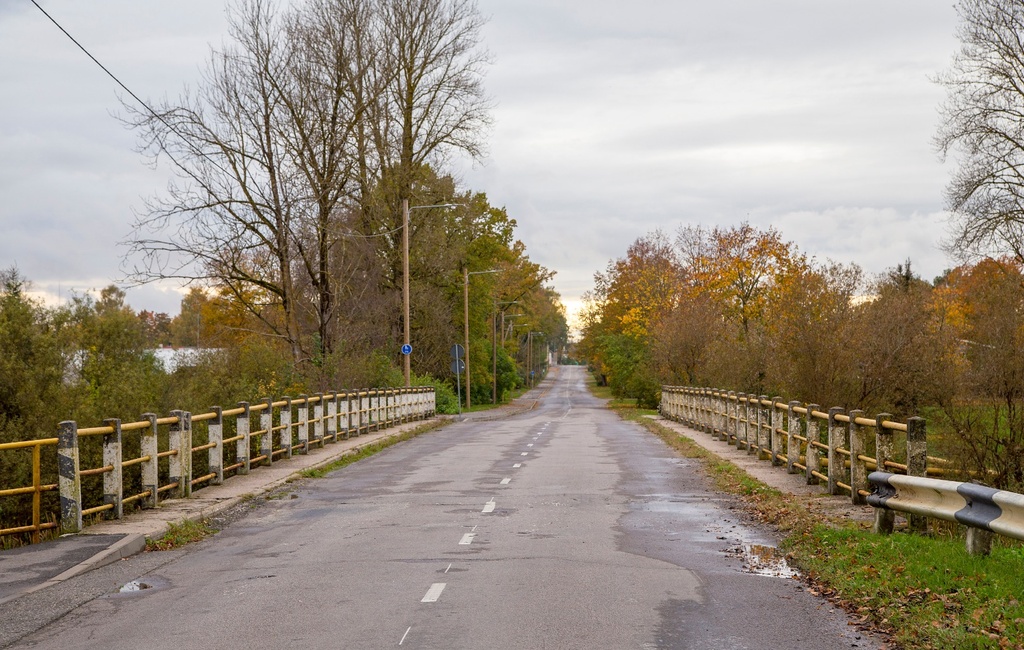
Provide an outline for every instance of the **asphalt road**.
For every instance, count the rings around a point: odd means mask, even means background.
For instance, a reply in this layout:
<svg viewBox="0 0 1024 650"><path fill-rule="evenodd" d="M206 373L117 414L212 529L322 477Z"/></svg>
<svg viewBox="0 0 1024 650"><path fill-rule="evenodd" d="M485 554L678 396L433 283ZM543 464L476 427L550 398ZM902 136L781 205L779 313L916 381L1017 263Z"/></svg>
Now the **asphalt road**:
<svg viewBox="0 0 1024 650"><path fill-rule="evenodd" d="M19 626L28 632L10 647L53 648L297 648L565 649L576 648L878 648L879 644L848 625L846 617L774 566L759 574L749 570L773 543L771 535L744 521L731 498L711 491L696 462L681 458L641 428L621 421L586 392L582 368L562 367L535 410L506 420L458 423L394 447L322 479L305 480L237 518L214 537L182 550L139 555L63 583L5 613L0 626Z"/></svg>

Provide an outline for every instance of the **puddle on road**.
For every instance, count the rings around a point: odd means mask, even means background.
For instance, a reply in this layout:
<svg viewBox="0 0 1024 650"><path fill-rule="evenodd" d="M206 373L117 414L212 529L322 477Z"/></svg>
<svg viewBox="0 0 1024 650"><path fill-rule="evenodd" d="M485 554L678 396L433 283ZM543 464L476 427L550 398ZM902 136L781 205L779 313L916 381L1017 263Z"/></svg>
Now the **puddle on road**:
<svg viewBox="0 0 1024 650"><path fill-rule="evenodd" d="M743 570L748 573L770 577L785 578L797 577L800 573L788 565L785 559L785 554L776 547L758 544L745 544L741 547L727 550L727 553L740 557L743 561Z"/></svg>
<svg viewBox="0 0 1024 650"><path fill-rule="evenodd" d="M145 577L128 582L120 587L117 592L113 592L106 597L112 598L127 597L151 590L156 590L160 588L168 586L167 580L157 577Z"/></svg>
<svg viewBox="0 0 1024 650"><path fill-rule="evenodd" d="M152 588L152 585L138 580L134 580L125 584L119 589L119 593L133 593Z"/></svg>

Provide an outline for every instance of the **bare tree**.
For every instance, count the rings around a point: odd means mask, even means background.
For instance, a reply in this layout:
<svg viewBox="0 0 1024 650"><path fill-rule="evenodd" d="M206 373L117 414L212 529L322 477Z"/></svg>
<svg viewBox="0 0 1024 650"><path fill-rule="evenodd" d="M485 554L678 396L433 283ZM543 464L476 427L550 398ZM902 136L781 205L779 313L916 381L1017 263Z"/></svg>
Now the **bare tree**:
<svg viewBox="0 0 1024 650"><path fill-rule="evenodd" d="M230 14L230 46L213 52L199 89L152 111L128 108L127 122L141 132L141 149L156 159L168 159L179 176L164 195L151 200L136 222L130 243L131 275L140 282L174 278L222 287L266 325L269 332L288 342L296 361L321 358L333 351L341 334L339 299L352 293L339 269L360 267L364 277L381 277L365 266L371 259L387 260L398 242L397 201L388 200L387 179L401 179L397 196L409 197L414 171L454 148L479 153L479 131L488 121L481 83L485 54L476 54L481 19L469 0L312 0L299 9L279 10L271 0L243 0ZM385 255L368 255L364 247L344 244L353 237L377 237L373 244ZM356 255L350 262L335 257Z"/></svg>
<svg viewBox="0 0 1024 650"><path fill-rule="evenodd" d="M951 252L967 258L1009 251L1019 260L1024 259L1024 89L1024 4L1018 0L959 0L957 8L961 21L957 32L961 45L949 70L936 79L947 89L947 99L941 110L943 121L936 138L936 145L944 156L956 151L959 165L946 189L953 229L946 246Z"/></svg>

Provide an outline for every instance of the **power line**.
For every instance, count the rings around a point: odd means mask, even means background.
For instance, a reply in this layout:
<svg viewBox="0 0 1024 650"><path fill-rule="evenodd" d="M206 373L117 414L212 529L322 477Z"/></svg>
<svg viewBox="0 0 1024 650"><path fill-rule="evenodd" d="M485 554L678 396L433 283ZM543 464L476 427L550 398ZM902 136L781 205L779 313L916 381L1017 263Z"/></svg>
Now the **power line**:
<svg viewBox="0 0 1024 650"><path fill-rule="evenodd" d="M169 128L177 133L173 128L144 101L140 98L106 67L48 13L34 0L30 0L39 10L85 54L111 78L116 83L125 91L137 102Z"/></svg>

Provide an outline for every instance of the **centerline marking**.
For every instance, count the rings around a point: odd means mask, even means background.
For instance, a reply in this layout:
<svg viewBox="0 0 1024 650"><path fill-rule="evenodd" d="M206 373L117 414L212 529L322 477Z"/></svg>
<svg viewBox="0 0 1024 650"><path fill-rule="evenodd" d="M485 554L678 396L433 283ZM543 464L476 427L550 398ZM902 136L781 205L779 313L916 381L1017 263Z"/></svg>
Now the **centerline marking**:
<svg viewBox="0 0 1024 650"><path fill-rule="evenodd" d="M489 513L494 511L496 504L493 499L485 503L482 513Z"/></svg>
<svg viewBox="0 0 1024 650"><path fill-rule="evenodd" d="M512 478L507 477L505 478L503 478L500 483L502 485L506 485L510 483L511 479Z"/></svg>
<svg viewBox="0 0 1024 650"><path fill-rule="evenodd" d="M399 643L398 645L402 645L407 636L411 630L411 625L406 631Z"/></svg>
<svg viewBox="0 0 1024 650"><path fill-rule="evenodd" d="M436 602L439 598L446 586L446 583L433 583L421 601L422 603Z"/></svg>

